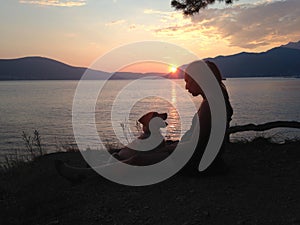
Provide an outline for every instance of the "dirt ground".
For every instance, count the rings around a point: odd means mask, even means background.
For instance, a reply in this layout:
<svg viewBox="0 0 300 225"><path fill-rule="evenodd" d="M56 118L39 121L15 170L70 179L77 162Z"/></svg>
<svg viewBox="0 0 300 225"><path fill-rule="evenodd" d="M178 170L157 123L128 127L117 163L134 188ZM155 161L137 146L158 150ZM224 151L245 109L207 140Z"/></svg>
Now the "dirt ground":
<svg viewBox="0 0 300 225"><path fill-rule="evenodd" d="M182 225L197 224L226 224L230 225L255 224L270 224L296 225L300 223L300 142L281 144L273 144L260 139L249 143L231 143L225 155L226 162L229 167L228 173L220 176L193 177L180 175L176 175L161 183L144 187L130 187L113 183L100 177L89 179L82 183L74 185L58 175L54 166L54 160L59 159L71 163L84 164L80 153L57 153L46 155L32 162L7 171L0 174L0 224L7 225L14 224L69 225L112 224L116 225L127 224L178 224Z"/></svg>

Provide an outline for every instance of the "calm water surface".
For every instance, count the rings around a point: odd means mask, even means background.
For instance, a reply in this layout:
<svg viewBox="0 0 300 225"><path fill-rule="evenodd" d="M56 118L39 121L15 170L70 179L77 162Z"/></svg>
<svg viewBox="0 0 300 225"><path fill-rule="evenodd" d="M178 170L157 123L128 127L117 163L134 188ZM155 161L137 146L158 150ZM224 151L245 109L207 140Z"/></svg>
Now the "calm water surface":
<svg viewBox="0 0 300 225"><path fill-rule="evenodd" d="M22 130L30 134L36 129L40 132L44 148L49 152L57 150L64 144L74 142L72 123L72 105L75 91L78 81L0 81L0 88L0 156L9 153L16 149L24 149L24 144L21 137ZM179 95L175 88L177 84L184 88L184 80L175 80L176 84L168 86L164 80L148 80L146 85L132 90L127 98L123 99L121 104L116 104L114 101L122 88L128 85L130 81L110 81L98 98L95 115L98 132L104 142L118 143L111 126L111 110L114 105L114 112L119 115L118 120L113 120L118 130L117 132L122 134L121 141L125 142L137 133L136 122L140 116L149 111L167 112L169 116L168 121L168 128L163 131L168 139L180 139L180 131L186 131L189 127L194 111L187 107L183 107L184 113L184 122L181 127L180 119L177 111L172 105L187 102L186 96ZM240 125L250 123L261 123L278 120L295 120L300 121L300 79L265 78L227 79L225 83L228 89L234 110L234 115L231 125ZM172 102L160 98L150 97L145 98L135 104L131 110L129 118L123 117L125 108L129 106L132 96L138 96L145 91L154 95L168 95ZM300 137L300 132L292 129L276 129L264 133L278 139ZM256 132L248 132L232 136L232 139L244 139L255 136ZM193 98L196 108L201 102L201 97ZM86 146L93 148L94 140L91 139L91 146ZM87 98L86 103L92 100Z"/></svg>

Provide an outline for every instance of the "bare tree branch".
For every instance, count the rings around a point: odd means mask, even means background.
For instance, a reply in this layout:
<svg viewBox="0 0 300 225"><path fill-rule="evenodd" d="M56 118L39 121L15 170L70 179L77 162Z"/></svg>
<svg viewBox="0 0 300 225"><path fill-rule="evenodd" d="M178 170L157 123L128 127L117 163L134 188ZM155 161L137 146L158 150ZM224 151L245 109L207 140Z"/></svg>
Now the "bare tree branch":
<svg viewBox="0 0 300 225"><path fill-rule="evenodd" d="M273 121L275 122L270 122L263 124L256 125L254 124L250 124L239 126L234 126L229 128L229 134L238 133L236 132L253 131L263 131L275 128L300 128L300 122L294 121Z"/></svg>

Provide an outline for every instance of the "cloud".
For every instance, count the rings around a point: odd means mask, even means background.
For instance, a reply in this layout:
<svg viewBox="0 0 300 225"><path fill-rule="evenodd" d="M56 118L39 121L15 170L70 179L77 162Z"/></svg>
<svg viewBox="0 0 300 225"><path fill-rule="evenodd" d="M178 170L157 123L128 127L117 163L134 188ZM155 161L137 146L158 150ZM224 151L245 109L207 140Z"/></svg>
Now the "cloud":
<svg viewBox="0 0 300 225"><path fill-rule="evenodd" d="M144 12L144 14L152 14L165 15L169 15L173 13L171 12L166 12L157 10L149 9L145 9Z"/></svg>
<svg viewBox="0 0 300 225"><path fill-rule="evenodd" d="M133 24L132 23L129 27L129 30L133 30L137 29L137 25Z"/></svg>
<svg viewBox="0 0 300 225"><path fill-rule="evenodd" d="M107 26L110 26L124 24L126 21L122 19L123 20L118 20L112 21L108 23L104 24Z"/></svg>
<svg viewBox="0 0 300 225"><path fill-rule="evenodd" d="M177 15L177 20L174 20L174 16L168 18L164 14L165 23L170 25L157 28L153 31L159 35L172 36L178 36L183 35L192 39L202 38L207 39L215 37L226 41L231 46L239 47L249 49L254 49L260 47L272 45L276 43L280 44L292 41L300 40L300 0L286 0L284 1L266 1L254 4L238 4L223 9L211 8L203 10L198 14L189 19L183 17L180 19Z"/></svg>
<svg viewBox="0 0 300 225"><path fill-rule="evenodd" d="M222 9L209 9L191 19L193 22L202 26L211 28L223 38L228 40L231 46L236 46L249 49L257 48L257 47L270 45L271 43L278 42L278 43L285 42L300 38L300 0L288 0L284 1L266 2L253 5L240 5L235 7Z"/></svg>
<svg viewBox="0 0 300 225"><path fill-rule="evenodd" d="M66 7L70 7L81 6L86 5L87 1L85 0L72 0L74 1L68 0L19 0L19 3L28 4L32 4L46 6Z"/></svg>

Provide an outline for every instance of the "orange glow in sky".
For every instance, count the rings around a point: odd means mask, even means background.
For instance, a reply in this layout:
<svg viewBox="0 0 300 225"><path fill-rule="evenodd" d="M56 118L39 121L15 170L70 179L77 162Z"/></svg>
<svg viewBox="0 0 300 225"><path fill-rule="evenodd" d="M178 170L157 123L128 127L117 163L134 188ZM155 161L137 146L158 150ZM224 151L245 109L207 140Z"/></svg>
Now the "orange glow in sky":
<svg viewBox="0 0 300 225"><path fill-rule="evenodd" d="M174 73L178 70L177 69L175 66L171 66L163 63L155 62L141 62L133 64L132 64L122 68L119 72L128 72L147 73L153 73L151 72L160 73L170 73L170 72Z"/></svg>

